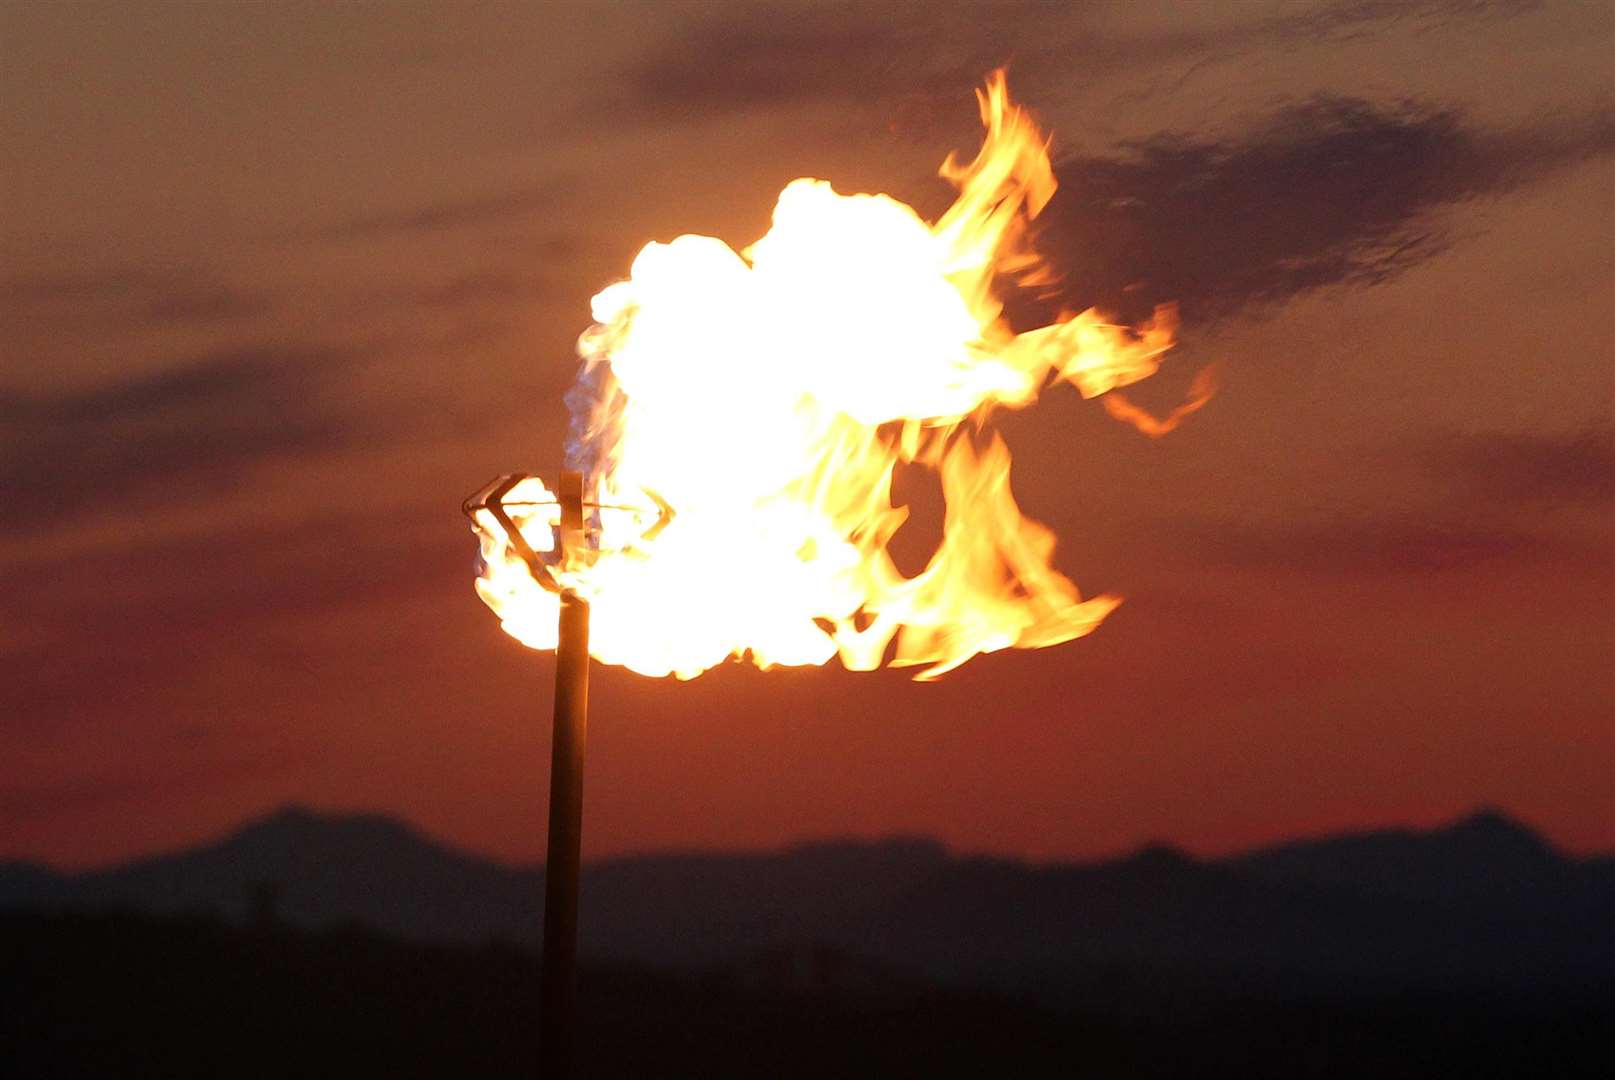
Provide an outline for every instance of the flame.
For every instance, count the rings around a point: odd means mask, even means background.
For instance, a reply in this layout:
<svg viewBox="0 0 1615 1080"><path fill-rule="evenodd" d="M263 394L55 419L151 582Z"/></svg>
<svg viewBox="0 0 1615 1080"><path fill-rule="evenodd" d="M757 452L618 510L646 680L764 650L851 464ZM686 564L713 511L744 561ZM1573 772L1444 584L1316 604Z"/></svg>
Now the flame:
<svg viewBox="0 0 1615 1080"><path fill-rule="evenodd" d="M933 225L889 195L839 194L824 180L798 179L781 191L768 233L740 254L715 238L688 235L642 248L628 276L592 298L593 325L578 340L583 372L568 401L574 413L567 464L584 472L591 511L588 551L561 553L554 496L533 478L507 495L513 522L534 549L556 563L554 577L592 603L592 655L647 675L690 678L734 656L759 665L819 665L837 656L852 670L915 664L931 679L983 652L1048 646L1087 634L1120 602L1111 596L1086 599L1052 564L1053 532L1022 515L1009 489L1010 451L983 426L993 407L1025 407L1050 381L1065 380L1090 399L1150 376L1173 341L1176 311L1164 306L1141 328L1120 328L1091 309L1017 335L1007 326L994 285L1007 276L1032 285L1049 279L1027 242L1027 226L1056 190L1045 139L1027 114L1010 102L1001 70L977 94L987 136L973 162L945 161L940 173L959 188L958 201ZM477 516L483 567L476 589L514 637L536 649L555 647L558 598L535 583L491 514ZM947 505L941 540L925 569L912 578L899 572L887 547L908 514L890 498L899 463L935 469ZM1145 429L1164 424L1122 402L1111 410ZM665 528L648 529L658 504L674 511Z"/></svg>

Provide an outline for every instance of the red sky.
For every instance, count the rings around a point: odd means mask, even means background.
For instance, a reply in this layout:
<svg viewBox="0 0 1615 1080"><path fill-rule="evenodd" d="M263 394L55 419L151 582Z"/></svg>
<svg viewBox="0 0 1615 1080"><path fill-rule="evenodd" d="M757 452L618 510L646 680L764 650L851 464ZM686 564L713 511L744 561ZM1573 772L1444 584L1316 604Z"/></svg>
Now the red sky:
<svg viewBox="0 0 1615 1080"><path fill-rule="evenodd" d="M1129 598L1097 634L1059 648L982 657L933 686L890 672L720 670L685 684L595 667L585 852L765 846L829 835L931 834L960 849L1066 859L1162 840L1210 853L1326 830L1440 821L1485 802L1518 814L1573 851L1615 847L1615 559L1615 454L1610 11L1582 3L982 5L943 15L923 6L650 4L606 6L0 4L0 231L0 855L86 866L197 841L287 801L395 813L465 847L523 860L541 854L551 661L506 639L471 590L473 546L458 501L498 471L555 469L586 301L648 240L705 232L741 245L760 235L779 187L803 174L937 208L947 199L934 166L978 138L971 87L1007 59L1012 89L1052 131L1060 183L1042 239L1074 306L1180 300L1185 341L1140 398L1169 404L1206 361L1224 364L1220 396L1174 436L1148 441L1066 391L1004 421L1021 508L1059 532L1058 565L1085 589Z"/></svg>

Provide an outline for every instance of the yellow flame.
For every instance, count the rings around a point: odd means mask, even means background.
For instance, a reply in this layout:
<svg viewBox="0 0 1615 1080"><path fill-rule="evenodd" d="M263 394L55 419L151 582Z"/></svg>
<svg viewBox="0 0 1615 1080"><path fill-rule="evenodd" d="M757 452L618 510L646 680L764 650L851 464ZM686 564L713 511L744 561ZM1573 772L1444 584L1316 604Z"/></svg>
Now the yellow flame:
<svg viewBox="0 0 1615 1080"><path fill-rule="evenodd" d="M1218 367L1209 364L1197 374L1191 384L1187 398L1163 417L1158 417L1137 406L1120 393L1111 393L1100 400L1112 418L1131 424L1142 433L1153 438L1164 436L1177 428L1183 421L1206 405L1216 393Z"/></svg>
<svg viewBox="0 0 1615 1080"><path fill-rule="evenodd" d="M769 232L741 254L714 238L689 235L643 247L624 280L593 297L594 324L578 341L585 364L569 459L586 477L594 550L559 563L554 576L592 602L592 655L648 675L690 678L734 656L762 666L822 664L838 655L849 669L918 664L930 679L982 652L1053 645L1091 632L1119 601L1109 595L1086 600L1052 565L1054 534L1021 514L1009 490L1010 454L999 438L978 434L990 409L1028 405L1051 379L1065 379L1091 398L1148 377L1174 340L1176 310L1164 308L1136 331L1114 325L1092 310L1016 335L1002 318L995 280L1040 281L1040 263L1026 245L1027 225L1053 195L1055 183L1043 134L1009 99L1001 70L977 93L987 137L976 159L961 166L950 156L940 171L960 189L958 199L934 226L889 195L838 194L826 180L798 179L781 191ZM491 514L477 516L484 568L476 588L511 634L534 649L556 646L557 597L536 585ZM923 572L900 574L887 548L908 514L890 501L893 473L901 462L935 469L947 505L941 541ZM539 553L556 557L558 513L549 490L535 478L507 495L514 523ZM676 515L647 538L647 512L663 501ZM1130 405L1112 411L1143 426Z"/></svg>

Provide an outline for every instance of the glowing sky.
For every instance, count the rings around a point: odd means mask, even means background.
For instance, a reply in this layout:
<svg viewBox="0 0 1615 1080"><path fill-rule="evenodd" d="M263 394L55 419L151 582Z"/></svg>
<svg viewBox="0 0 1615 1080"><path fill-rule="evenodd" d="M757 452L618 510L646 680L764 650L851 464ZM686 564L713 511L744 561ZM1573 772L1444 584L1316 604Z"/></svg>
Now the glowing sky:
<svg viewBox="0 0 1615 1080"><path fill-rule="evenodd" d="M1042 236L1074 307L1182 301L1184 345L1138 399L1170 405L1205 362L1224 362L1221 395L1177 434L1151 442L1064 390L1004 422L1021 506L1061 535L1057 564L1085 590L1129 597L1096 635L1052 650L987 656L929 687L892 672L719 670L688 685L595 668L585 851L766 845L833 834L932 833L955 847L1047 858L1092 855L1159 838L1208 853L1312 831L1436 821L1487 802L1521 815L1576 851L1615 845L1615 549L1614 135L1609 61L1615 18L1603 4L1457 1L1088 5L583 4L579 5L52 4L0 2L0 653L0 855L86 865L194 841L283 802L392 811L462 845L516 859L541 853L551 661L507 640L471 590L473 546L458 501L498 471L558 467L566 388L590 297L647 241L695 231L749 243L785 181L807 174L938 210L949 198L934 166L979 138L971 87L1007 60L1012 90L1052 130L1060 186Z"/></svg>

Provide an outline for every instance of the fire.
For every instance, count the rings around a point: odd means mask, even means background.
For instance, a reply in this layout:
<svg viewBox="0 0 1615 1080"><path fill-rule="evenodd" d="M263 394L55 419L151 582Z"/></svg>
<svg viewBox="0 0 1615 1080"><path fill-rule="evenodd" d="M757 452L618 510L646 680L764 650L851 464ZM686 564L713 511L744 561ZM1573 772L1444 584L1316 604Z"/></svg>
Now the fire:
<svg viewBox="0 0 1615 1080"><path fill-rule="evenodd" d="M1005 323L994 286L1006 278L1042 284L1042 266L1027 245L1027 225L1056 190L1045 139L1025 112L1010 102L1001 70L977 94L987 136L973 162L945 161L940 172L960 189L956 203L933 225L889 195L839 194L824 180L798 179L781 191L768 233L740 254L715 238L688 235L642 248L628 276L592 298L593 325L578 340L584 368L572 392L568 466L583 471L591 513L588 550L560 556L557 506L540 480L529 479L507 496L513 522L562 584L591 602L593 656L647 675L690 678L734 656L759 665L819 665L838 655L849 669L918 664L931 679L982 652L1053 645L1087 634L1120 602L1110 595L1086 599L1052 564L1055 535L1021 514L1010 491L1010 451L984 425L993 408L1027 406L1050 381L1066 380L1091 399L1150 376L1173 341L1176 311L1166 307L1136 330L1113 325L1092 309L1017 335ZM513 636L533 648L555 648L558 597L537 585L486 510L477 513L483 568L476 588ZM928 565L914 578L900 573L887 548L908 514L890 496L899 463L935 469L947 505L942 537ZM1110 411L1149 432L1172 425L1117 401Z"/></svg>

